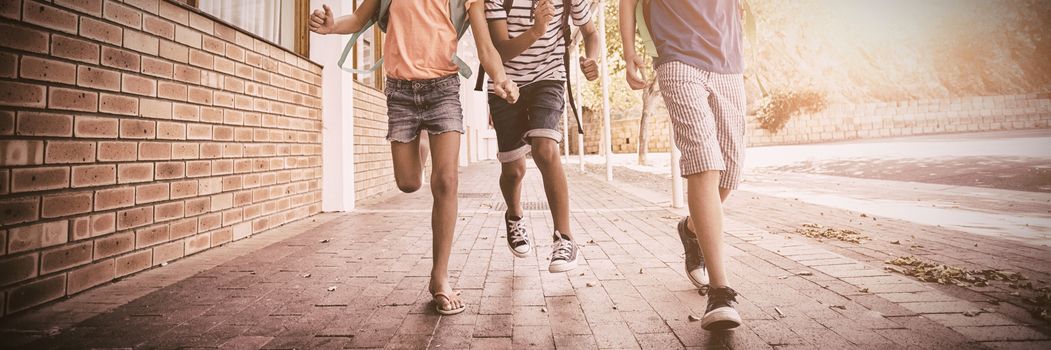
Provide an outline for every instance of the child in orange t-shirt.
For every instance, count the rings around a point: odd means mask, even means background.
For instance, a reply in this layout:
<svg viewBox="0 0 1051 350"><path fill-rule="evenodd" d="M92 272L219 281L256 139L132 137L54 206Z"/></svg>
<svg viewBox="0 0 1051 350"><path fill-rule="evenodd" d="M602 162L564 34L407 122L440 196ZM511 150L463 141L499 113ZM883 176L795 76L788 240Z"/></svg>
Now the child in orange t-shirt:
<svg viewBox="0 0 1051 350"><path fill-rule="evenodd" d="M433 168L430 185L434 200L432 218L434 253L429 290L433 295L436 311L442 314L456 314L465 310L465 304L451 288L447 274L457 215L457 178L460 136L464 131L462 109L460 105L458 67L452 60L457 46L457 33L451 20L450 5L462 1L468 10L468 16L483 67L495 80L494 93L512 104L518 97L518 87L506 77L500 57L490 39L482 2L477 0L427 0L401 1L390 2L384 50L384 69L387 76L385 92L388 106L388 139L391 143L395 179L402 192L414 192L422 186L423 167L420 151L420 133L426 130L428 134ZM380 0L366 0L351 14L336 19L327 5L311 14L310 30L320 34L349 34L359 32L379 10Z"/></svg>

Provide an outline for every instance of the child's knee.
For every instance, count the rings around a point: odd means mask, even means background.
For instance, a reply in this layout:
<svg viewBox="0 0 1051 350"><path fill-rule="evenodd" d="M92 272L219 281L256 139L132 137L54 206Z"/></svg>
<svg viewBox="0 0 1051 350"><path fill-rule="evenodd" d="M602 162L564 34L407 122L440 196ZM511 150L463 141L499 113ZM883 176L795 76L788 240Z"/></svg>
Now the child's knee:
<svg viewBox="0 0 1051 350"><path fill-rule="evenodd" d="M450 172L436 172L432 174L431 185L432 192L435 197L440 197L452 195L455 195L458 187L458 177L455 171Z"/></svg>
<svg viewBox="0 0 1051 350"><path fill-rule="evenodd" d="M419 180L412 181L414 180L400 180L395 182L397 182L397 186L399 190L405 193L413 193L419 190L423 186Z"/></svg>

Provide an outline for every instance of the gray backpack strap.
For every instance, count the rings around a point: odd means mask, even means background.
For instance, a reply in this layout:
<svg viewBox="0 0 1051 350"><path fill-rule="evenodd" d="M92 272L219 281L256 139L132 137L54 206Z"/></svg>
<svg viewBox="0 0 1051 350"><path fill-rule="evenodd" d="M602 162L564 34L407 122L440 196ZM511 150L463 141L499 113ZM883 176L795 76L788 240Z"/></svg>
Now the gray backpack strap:
<svg viewBox="0 0 1051 350"><path fill-rule="evenodd" d="M478 71L478 75L476 79L476 83L474 89L476 91L482 91L485 83L485 77L486 75L484 69L481 64L479 64ZM507 17L509 17L511 10L513 6L514 0L503 0L503 8Z"/></svg>
<svg viewBox="0 0 1051 350"><path fill-rule="evenodd" d="M352 73L365 75L374 73L378 68L382 66L383 60L382 56L372 67L366 69L357 69L350 67L346 67L345 64L353 47L355 46L360 36L373 26L379 24L380 29L385 32L391 0L380 0L380 5L375 16L374 16L363 26L361 30L353 34L342 52L338 62L338 66L345 71Z"/></svg>

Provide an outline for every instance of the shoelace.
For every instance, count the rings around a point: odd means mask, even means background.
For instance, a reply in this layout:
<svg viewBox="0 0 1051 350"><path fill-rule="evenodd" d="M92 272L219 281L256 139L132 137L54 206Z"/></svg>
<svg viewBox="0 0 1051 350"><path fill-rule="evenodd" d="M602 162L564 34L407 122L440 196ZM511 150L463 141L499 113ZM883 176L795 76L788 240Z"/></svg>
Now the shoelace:
<svg viewBox="0 0 1051 350"><path fill-rule="evenodd" d="M559 239L556 243L556 247L552 254L552 261L557 260L569 260L572 252L573 246L572 241L564 239Z"/></svg>
<svg viewBox="0 0 1051 350"><path fill-rule="evenodd" d="M510 232L512 240L512 243L517 243L524 242L528 244L528 238L527 233L521 221L514 221L508 220L511 227Z"/></svg>

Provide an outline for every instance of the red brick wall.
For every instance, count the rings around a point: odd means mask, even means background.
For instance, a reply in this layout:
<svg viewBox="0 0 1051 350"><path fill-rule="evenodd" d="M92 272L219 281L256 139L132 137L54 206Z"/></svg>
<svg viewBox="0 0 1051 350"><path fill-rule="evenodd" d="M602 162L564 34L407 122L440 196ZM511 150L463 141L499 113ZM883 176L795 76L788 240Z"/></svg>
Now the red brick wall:
<svg viewBox="0 0 1051 350"><path fill-rule="evenodd" d="M255 234L320 211L320 179L321 173L320 66L172 2L157 0L0 0L0 302L0 315L8 315L173 260Z"/></svg>
<svg viewBox="0 0 1051 350"><path fill-rule="evenodd" d="M396 189L393 172L390 145L386 138L387 129L386 100L384 94L374 88L356 82L354 89L355 97L354 105L355 179L355 199L359 202L381 193Z"/></svg>

